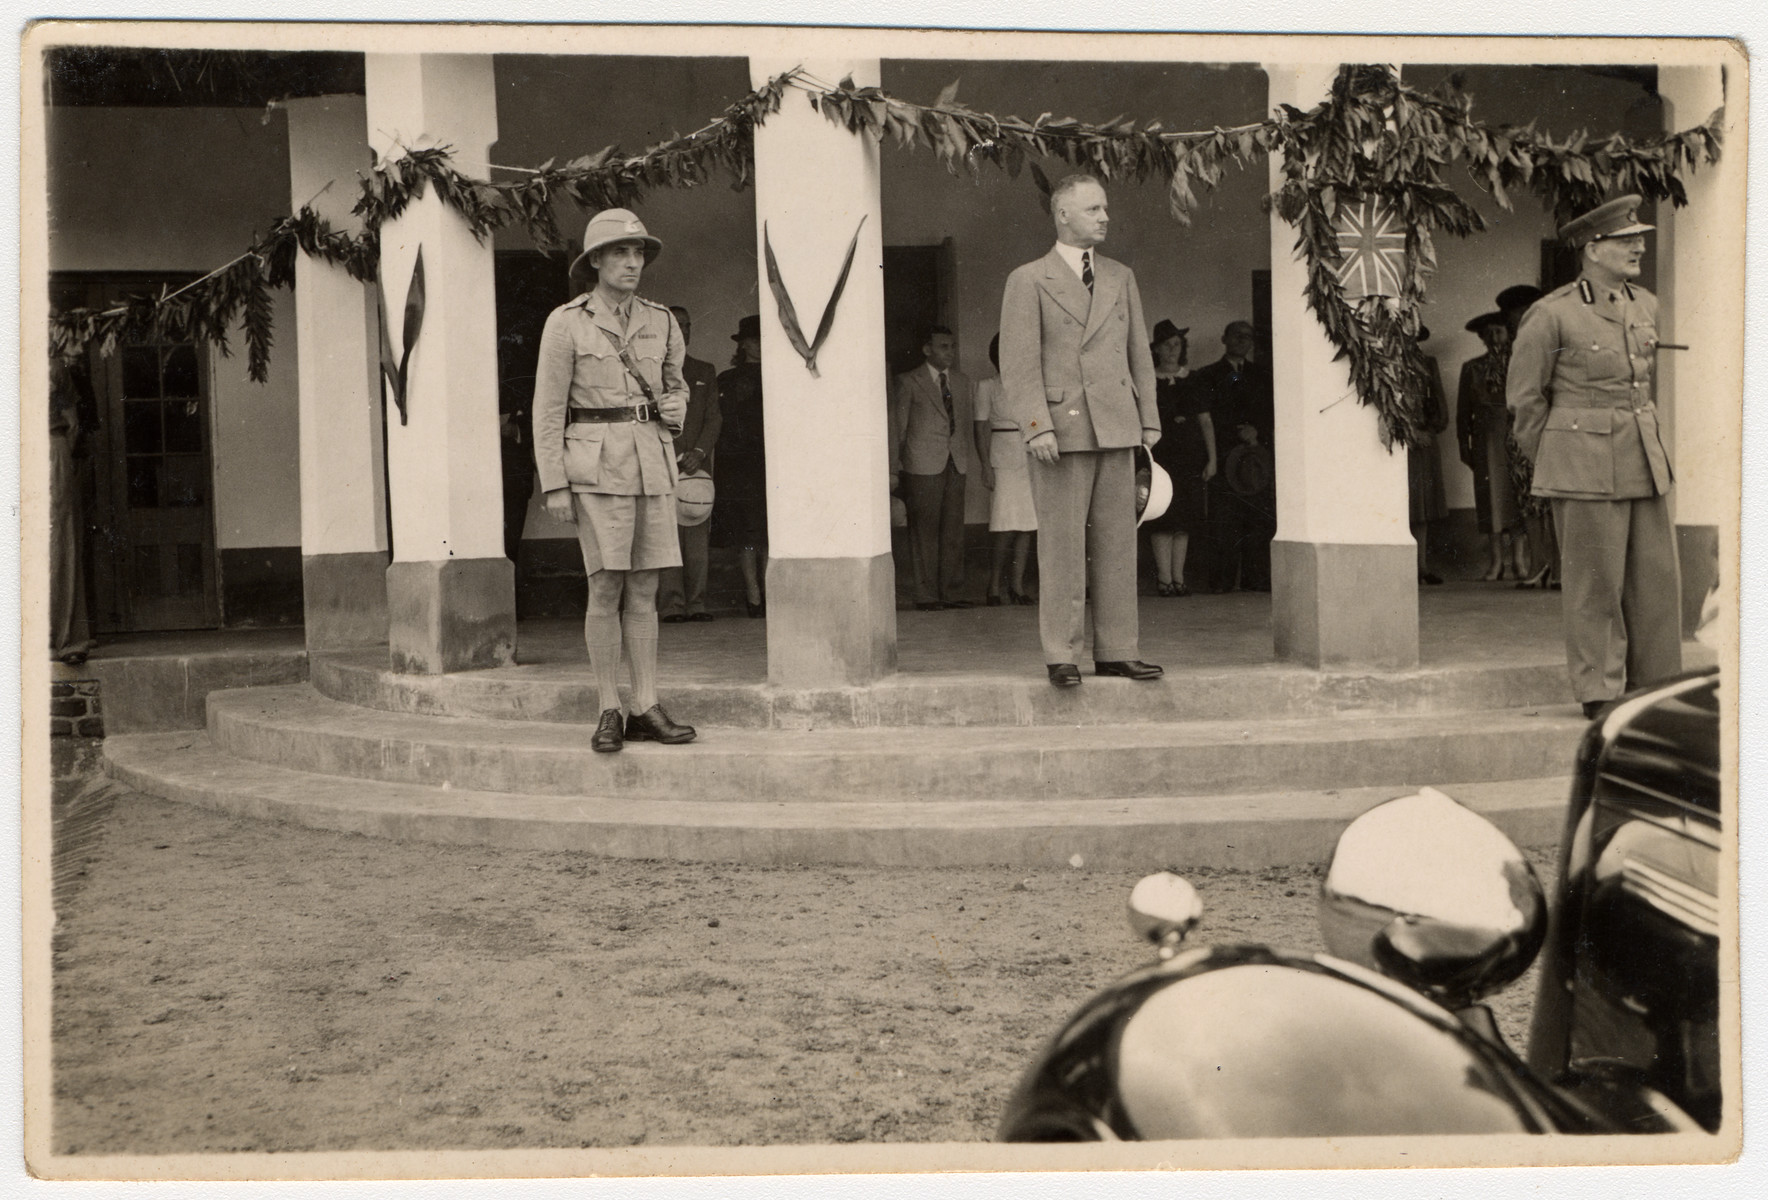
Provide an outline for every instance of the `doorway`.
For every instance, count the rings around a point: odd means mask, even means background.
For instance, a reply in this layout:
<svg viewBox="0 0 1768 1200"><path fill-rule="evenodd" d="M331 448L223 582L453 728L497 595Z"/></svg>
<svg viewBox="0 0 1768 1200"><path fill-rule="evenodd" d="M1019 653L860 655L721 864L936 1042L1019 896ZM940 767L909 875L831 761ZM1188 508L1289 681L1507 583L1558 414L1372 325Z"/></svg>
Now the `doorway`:
<svg viewBox="0 0 1768 1200"><path fill-rule="evenodd" d="M951 289L955 273L955 253L952 239L946 238L941 243L930 245L886 246L883 250L886 363L891 377L920 365L927 328L938 323L959 334L953 315Z"/></svg>
<svg viewBox="0 0 1768 1200"><path fill-rule="evenodd" d="M206 348L193 341L127 340L108 356L91 347L85 366L92 395L91 427L84 434L92 483L86 497L87 548L94 633L215 628L221 624L213 501L210 356ZM127 296L180 287L189 277L157 275L91 275L67 273L51 278L51 309L81 306L107 309Z"/></svg>

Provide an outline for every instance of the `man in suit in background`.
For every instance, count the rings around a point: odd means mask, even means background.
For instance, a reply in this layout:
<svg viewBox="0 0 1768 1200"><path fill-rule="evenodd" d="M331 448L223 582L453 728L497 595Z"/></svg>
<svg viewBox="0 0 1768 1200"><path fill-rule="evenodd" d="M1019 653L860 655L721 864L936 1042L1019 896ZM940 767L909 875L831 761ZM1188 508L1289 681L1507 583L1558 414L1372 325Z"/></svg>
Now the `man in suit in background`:
<svg viewBox="0 0 1768 1200"><path fill-rule="evenodd" d="M1137 284L1129 268L1094 252L1108 230L1108 204L1103 186L1090 175L1069 175L1051 189L1050 208L1058 242L1044 257L1015 269L1005 287L1000 328L1004 410L1026 439L1034 504L1039 526L1040 634L1050 682L1059 688L1079 685L1089 592L1093 608L1095 673L1147 681L1161 677L1162 668L1139 660L1136 567L1135 447L1152 447L1161 437L1153 362Z"/></svg>
<svg viewBox="0 0 1768 1200"><path fill-rule="evenodd" d="M1581 277L1536 302L1522 318L1511 353L1506 394L1518 447L1533 464L1533 495L1550 497L1562 555L1564 625L1572 688L1587 717L1624 692L1681 672L1679 567L1667 496L1674 476L1661 438L1653 394L1658 299L1635 283L1651 226L1637 222L1638 194L1612 200L1571 221L1558 232L1581 256Z"/></svg>
<svg viewBox="0 0 1768 1200"><path fill-rule="evenodd" d="M717 396L717 369L711 364L690 356L684 359L682 373L689 390L687 414L681 430L674 435L674 449L681 475L712 470L712 456L723 424ZM672 624L684 621L707 622L713 619L705 604L709 562L710 520L703 520L694 525L678 526L683 566L663 569L660 574L658 607L661 620ZM670 309L680 327L684 344L691 344L691 317L687 308L677 305Z"/></svg>
<svg viewBox="0 0 1768 1200"><path fill-rule="evenodd" d="M908 538L916 608L923 610L970 607L972 602L963 597L966 477L971 461L981 461L982 450L973 449L973 387L968 377L955 369L957 353L955 337L945 326L932 326L923 347L924 365L896 377L889 410L889 462L891 491L900 484L908 518Z"/></svg>
<svg viewBox="0 0 1768 1200"><path fill-rule="evenodd" d="M1272 376L1267 366L1255 361L1256 330L1249 321L1231 320L1222 333L1223 357L1195 372L1193 383L1207 394L1201 404L1210 412L1217 429L1218 447L1224 469L1210 482L1208 495L1211 538L1210 586L1213 591L1270 590L1269 546L1274 530L1274 514L1266 515L1261 497L1243 497L1235 492L1226 467L1229 458L1241 445L1271 448L1274 419Z"/></svg>

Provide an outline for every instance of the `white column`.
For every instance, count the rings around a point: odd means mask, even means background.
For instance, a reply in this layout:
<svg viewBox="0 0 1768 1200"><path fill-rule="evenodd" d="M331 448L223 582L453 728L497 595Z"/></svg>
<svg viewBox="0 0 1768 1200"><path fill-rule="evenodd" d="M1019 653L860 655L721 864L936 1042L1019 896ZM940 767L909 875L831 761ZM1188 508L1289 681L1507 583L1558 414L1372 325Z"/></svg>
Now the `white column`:
<svg viewBox="0 0 1768 1200"><path fill-rule="evenodd" d="M422 249L426 302L422 327L409 356L406 423L389 404L388 457L393 525L393 562L387 572L390 656L394 669L432 673L512 663L515 636L513 568L502 552L495 301L492 244L477 242L463 219L427 189L381 231L381 273L394 347L401 353L405 303L418 253ZM370 143L382 158L400 155L405 147L447 144L465 173L481 172L497 135L493 65L490 55L368 55L364 58Z"/></svg>
<svg viewBox="0 0 1768 1200"><path fill-rule="evenodd" d="M1272 213L1272 316L1278 530L1272 546L1273 630L1276 657L1317 667L1362 666L1404 669L1418 664L1418 615L1415 546L1408 525L1407 457L1403 446L1391 452L1381 444L1376 410L1359 402L1351 385L1348 364L1334 359L1336 351L1306 300L1307 265L1295 255L1296 230ZM1306 111L1325 98L1338 68L1337 63L1266 64L1270 107L1286 103ZM1283 184L1282 162L1274 155L1269 166L1273 190Z"/></svg>
<svg viewBox="0 0 1768 1200"><path fill-rule="evenodd" d="M1722 158L1713 166L1702 164L1682 179L1690 202L1680 210L1663 201L1656 207L1660 341L1689 346L1687 350L1661 350L1657 356L1658 404L1668 420L1676 479L1673 496L1682 576L1682 609L1684 634L1693 632L1706 593L1717 581L1735 589L1736 578L1720 578L1721 548L1736 547L1741 461L1743 259L1745 129L1738 96L1727 97L1724 67L1715 65L1659 67L1658 90L1665 102L1666 129L1675 132L1701 124L1719 107L1727 105Z"/></svg>
<svg viewBox="0 0 1768 1200"><path fill-rule="evenodd" d="M787 91L782 108L755 132L756 231L762 336L770 562L767 574L769 678L775 685L800 687L863 684L895 670L894 569L890 553L879 152L876 144L826 120L800 92ZM767 281L761 246L765 228L806 337L812 339L856 228L863 220L858 247L830 335L819 353L814 377L786 339ZM879 61L873 59L801 62L812 74L829 80L850 76L863 87L880 81ZM799 59L750 59L751 78L756 85L801 63Z"/></svg>
<svg viewBox="0 0 1768 1200"><path fill-rule="evenodd" d="M373 289L350 276L345 269L304 255L297 256L295 292L299 397L301 522L305 638L309 652L383 642L387 639L386 571L388 559L380 402L377 380L378 349ZM360 233L361 223L350 211L358 195L357 178L370 162L364 97L340 94L287 101L292 211L308 205L340 232Z"/></svg>

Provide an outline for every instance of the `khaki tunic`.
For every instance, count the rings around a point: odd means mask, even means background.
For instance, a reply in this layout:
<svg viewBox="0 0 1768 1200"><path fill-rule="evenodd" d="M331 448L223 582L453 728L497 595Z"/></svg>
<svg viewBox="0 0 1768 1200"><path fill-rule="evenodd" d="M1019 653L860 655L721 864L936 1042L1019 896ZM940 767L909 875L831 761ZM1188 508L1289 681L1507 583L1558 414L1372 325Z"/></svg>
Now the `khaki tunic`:
<svg viewBox="0 0 1768 1200"><path fill-rule="evenodd" d="M672 395L686 402L688 389L681 371L687 348L671 313L662 306L635 296L624 331L616 314L594 308L594 293L586 293L550 313L541 336L533 402L534 446L540 487L544 493L567 487L576 492L622 495L672 495L677 477L672 432L661 420L568 423L567 408L632 407L645 403L645 395L620 358L619 346L626 345L659 403Z"/></svg>
<svg viewBox="0 0 1768 1200"><path fill-rule="evenodd" d="M1515 418L1514 437L1534 466L1533 495L1558 498L1616 500L1667 494L1674 476L1661 438L1653 393L1657 300L1649 291L1625 283L1609 296L1584 279L1554 291L1530 308L1521 322L1509 367L1506 401Z"/></svg>

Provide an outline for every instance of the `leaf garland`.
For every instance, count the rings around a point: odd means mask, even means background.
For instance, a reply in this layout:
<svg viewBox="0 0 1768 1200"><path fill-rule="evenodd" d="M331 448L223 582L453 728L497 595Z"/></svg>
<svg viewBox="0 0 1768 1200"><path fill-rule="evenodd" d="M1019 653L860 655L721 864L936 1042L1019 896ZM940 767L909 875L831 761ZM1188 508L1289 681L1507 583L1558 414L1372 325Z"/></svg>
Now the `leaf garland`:
<svg viewBox="0 0 1768 1200"><path fill-rule="evenodd" d="M771 243L766 222L764 222L764 263L770 290L775 299L778 316L789 343L800 356L813 377L819 377L816 361L818 353L832 328L838 305L848 279L866 216L862 216L845 254L843 263L824 308L814 339L806 341L794 305L780 271Z"/></svg>
<svg viewBox="0 0 1768 1200"><path fill-rule="evenodd" d="M481 242L499 228L519 224L544 251L563 248L552 205L561 194L586 210L633 206L649 188L698 186L721 174L739 191L753 179L753 133L780 105L787 89L803 91L815 110L857 135L931 150L954 175L993 166L1014 177L1038 159L1056 159L1109 181L1163 179L1172 216L1187 225L1199 188L1212 189L1226 173L1274 152L1283 156L1284 182L1266 204L1297 231L1296 252L1308 268L1307 301L1349 367L1356 396L1379 411L1384 444L1418 444L1424 360L1414 341L1420 304L1435 263L1434 233L1466 236L1486 229L1485 219L1453 190L1446 172L1458 168L1508 210L1513 192L1531 190L1559 223L1619 192L1682 206L1688 198L1680 176L1720 158L1722 108L1693 130L1636 139L1617 133L1598 139L1580 131L1558 141L1536 126L1489 126L1472 116L1472 98L1450 84L1428 94L1401 82L1389 66L1341 66L1325 101L1306 111L1282 105L1263 122L1176 133L1122 116L1098 125L1045 113L1033 120L974 111L958 101L956 81L926 106L844 79L832 88L794 68L743 97L701 129L626 157L612 146L558 165L550 160L512 182L475 180L455 170L447 146L405 148L365 174L355 212L364 222L361 236L333 231L308 208L280 221L244 255L176 294L132 298L110 310L69 309L52 317L51 351L74 358L94 344L108 353L124 338L200 338L227 350L226 331L242 310L252 379L265 380L271 339L267 288L291 285L295 249L369 280L377 273L379 230L427 187L460 215ZM1340 204L1373 194L1389 199L1406 224L1408 272L1400 296L1348 302L1336 278L1339 253L1332 220Z"/></svg>

